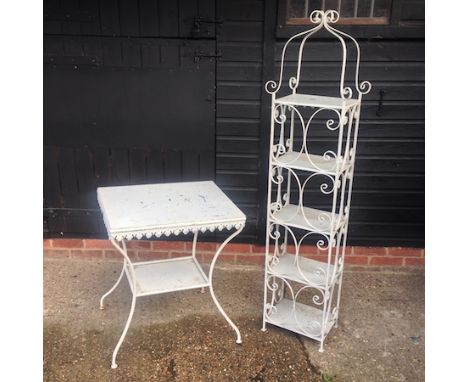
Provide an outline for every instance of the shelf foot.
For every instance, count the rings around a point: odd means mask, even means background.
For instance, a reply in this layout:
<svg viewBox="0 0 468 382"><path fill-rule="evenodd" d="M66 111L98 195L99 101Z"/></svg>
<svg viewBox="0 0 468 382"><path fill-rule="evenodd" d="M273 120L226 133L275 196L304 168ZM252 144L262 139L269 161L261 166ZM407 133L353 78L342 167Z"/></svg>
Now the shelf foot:
<svg viewBox="0 0 468 382"><path fill-rule="evenodd" d="M203 287L200 289L200 293L204 294L205 292L205 287Z"/></svg>
<svg viewBox="0 0 468 382"><path fill-rule="evenodd" d="M241 339L237 339L236 342L238 344L242 344L242 340Z"/></svg>
<svg viewBox="0 0 468 382"><path fill-rule="evenodd" d="M324 351L323 343L320 344L319 352L321 353L325 352Z"/></svg>
<svg viewBox="0 0 468 382"><path fill-rule="evenodd" d="M112 363L111 368L113 369L115 369L119 366L115 363Z"/></svg>

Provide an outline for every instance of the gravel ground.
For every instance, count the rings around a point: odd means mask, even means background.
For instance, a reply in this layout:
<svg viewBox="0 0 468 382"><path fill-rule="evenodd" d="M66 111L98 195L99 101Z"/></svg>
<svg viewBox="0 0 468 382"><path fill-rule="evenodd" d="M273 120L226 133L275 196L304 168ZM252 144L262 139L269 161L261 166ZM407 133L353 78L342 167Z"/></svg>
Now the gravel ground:
<svg viewBox="0 0 468 382"><path fill-rule="evenodd" d="M266 333L261 332L262 270L258 268L224 266L215 270L214 283L215 292L227 313L238 325L243 337L243 345L235 344L235 334L217 311L208 293L195 290L138 298L134 317L128 333L117 358L118 369L110 369L111 354L125 323L130 308L131 296L126 280L107 298L105 311L99 309L99 297L108 290L118 276L121 265L110 261L92 261L44 259L44 381L305 381L408 381L415 382L424 380L424 278L423 274L345 273L339 327L331 332L325 344L325 353L318 353L318 343L269 325Z"/></svg>

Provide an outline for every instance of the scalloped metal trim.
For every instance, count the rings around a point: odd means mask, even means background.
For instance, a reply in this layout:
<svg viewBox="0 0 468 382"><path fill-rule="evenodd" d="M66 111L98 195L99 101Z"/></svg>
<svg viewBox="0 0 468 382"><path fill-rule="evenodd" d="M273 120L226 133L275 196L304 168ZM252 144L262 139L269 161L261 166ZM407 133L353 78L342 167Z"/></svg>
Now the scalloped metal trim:
<svg viewBox="0 0 468 382"><path fill-rule="evenodd" d="M145 238L149 239L153 237L160 238L162 235L167 237L173 235L185 234L199 232L203 233L207 231L212 232L216 230L222 231L223 230L239 229L245 227L245 222L235 222L233 223L226 223L210 225L202 224L204 225L194 225L187 227L168 227L155 229L128 231L116 233L110 232L108 231L109 237L119 241L124 240L140 239Z"/></svg>

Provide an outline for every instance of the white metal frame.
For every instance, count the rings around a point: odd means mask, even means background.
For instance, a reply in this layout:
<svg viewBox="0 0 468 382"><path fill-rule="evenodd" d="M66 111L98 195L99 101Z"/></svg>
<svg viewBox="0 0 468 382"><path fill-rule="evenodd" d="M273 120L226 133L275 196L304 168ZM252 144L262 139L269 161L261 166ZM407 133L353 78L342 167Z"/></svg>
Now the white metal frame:
<svg viewBox="0 0 468 382"><path fill-rule="evenodd" d="M166 184L173 187L171 192L177 195L177 190L188 190L191 184L196 185L197 192L186 191L180 198L188 203L178 208L190 208L191 200L205 200L209 197L215 198L209 206L210 211L222 209L225 213L224 217L215 221L203 219L197 222L195 215L186 222L182 222L176 227L168 223L169 229L163 226L155 227L147 227L143 230L133 230L129 226L127 231L121 231L117 233L112 229L111 212L107 213L102 188L98 190L98 197L110 239L111 243L123 257L123 266L117 281L100 299L100 309L104 309L104 301L115 289L125 274L129 283L132 294L131 308L123 331L113 352L111 367L117 369L116 357L129 328L135 309L136 298L146 296L191 289L201 288L202 293L207 286L211 296L217 308L224 318L236 333L236 343L240 344L242 339L238 328L228 316L220 304L213 290L213 273L216 262L221 252L228 243L241 232L245 224L245 215L211 182L195 182L191 183ZM164 232L167 236L190 232L194 233L191 256L160 260L133 262L128 255L126 243L128 239L155 236L159 237ZM210 265L208 275L203 270L196 257L196 247L199 232L219 230L235 230L217 249ZM137 187L144 188L145 186L127 186L127 195L131 194L134 187L135 192L140 192ZM150 200L142 200L142 209L154 203ZM170 197L173 206L177 206L176 195ZM117 199L113 199L112 206L108 202L107 207L111 210ZM175 282L164 283L171 280L171 273L175 273L172 278ZM172 214L177 216L177 210L172 209ZM208 190L205 195L202 190ZM161 209L161 203L156 207ZM143 288L143 281L147 286ZM217 211L216 216L221 215ZM138 210L134 215L138 215Z"/></svg>
<svg viewBox="0 0 468 382"><path fill-rule="evenodd" d="M370 92L371 84L367 81L359 82L360 48L355 39L329 25L338 22L339 14L334 10L324 11L317 10L311 13L310 18L315 27L291 37L285 44L282 53L279 82L269 81L265 86L267 92L272 95L268 188L263 323L262 330L266 331L266 322L291 330L320 342L320 351L322 353L324 340L333 325L337 326L349 215L362 94ZM304 47L307 40L322 28L338 39L342 50L342 58L339 92L337 98L297 93L300 82ZM326 113L334 117L326 117L325 128L337 134L337 150L328 150L321 154L313 154L309 148L308 136L313 122ZM286 96L278 97L283 81L286 52L291 42L301 38L298 50L297 71L288 81L290 90ZM319 191L331 199L331 205L329 211L306 206L304 192L315 180L320 180ZM326 254L326 261L316 261L303 256L301 246L309 236L317 238L317 248ZM355 70L352 74L354 87L346 86L349 43L356 51ZM297 186L296 203L291 199ZM353 89L358 95L353 99Z"/></svg>

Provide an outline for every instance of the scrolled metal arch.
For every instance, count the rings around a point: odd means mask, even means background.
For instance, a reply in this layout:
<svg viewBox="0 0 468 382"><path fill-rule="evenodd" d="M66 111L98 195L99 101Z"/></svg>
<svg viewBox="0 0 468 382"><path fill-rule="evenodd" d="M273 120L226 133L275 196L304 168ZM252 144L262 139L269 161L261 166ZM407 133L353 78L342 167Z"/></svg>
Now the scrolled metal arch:
<svg viewBox="0 0 468 382"><path fill-rule="evenodd" d="M270 179L273 183L279 185L283 183L284 181L284 176L280 174L278 170L279 170L280 167L278 166L274 166L272 169Z"/></svg>
<svg viewBox="0 0 468 382"><path fill-rule="evenodd" d="M305 238L313 234L317 234L323 236L326 240L328 244L326 245L328 246L323 246L324 242L324 240L322 239L318 240L317 244L316 244L319 249L324 251L329 249L330 247L329 242L330 244L330 239L328 235L325 233L314 232L312 231L302 236L298 243L297 250L299 251ZM301 269L298 260L297 264L297 268L300 274L306 282L310 285L319 285L314 283L305 276ZM318 268L319 272L315 273L321 274L326 277L328 272L329 272L329 268L327 265L327 271L322 268Z"/></svg>
<svg viewBox="0 0 468 382"><path fill-rule="evenodd" d="M309 118L306 124L302 115L300 111L293 105L289 105L290 109L294 111L298 116L300 121L303 132L303 136L301 148L297 155L289 161L285 161L281 164L290 164L299 158L300 154L304 152L307 154L307 158L310 164L316 169L320 171L326 171L321 168L310 160L309 153L307 147L306 140L309 128L312 121L317 114L325 110L333 111L337 115L338 119L338 123L336 127L331 127L334 121L332 118L327 121L327 128L332 131L336 130L341 124L341 114L336 109L322 108L317 109ZM336 154L329 150L325 153L333 153L336 159ZM278 154L275 159L277 160ZM274 146L279 146L278 144Z"/></svg>
<svg viewBox="0 0 468 382"><path fill-rule="evenodd" d="M371 83L369 81L365 81L359 82L360 55L360 48L355 38L346 33L336 29L328 25L327 24L328 30L332 33L331 31L335 32L340 35L350 39L354 45L356 49L357 55L356 60L355 83L355 87L358 92L361 96L369 93L372 87Z"/></svg>
<svg viewBox="0 0 468 382"><path fill-rule="evenodd" d="M336 23L339 19L339 13L335 10L329 10L325 11L321 10L315 10L310 14L309 18L312 23L317 24L322 22L327 23Z"/></svg>
<svg viewBox="0 0 468 382"><path fill-rule="evenodd" d="M295 79L297 78L293 76L289 78L288 84L291 90L293 90L297 89L299 83L297 79Z"/></svg>
<svg viewBox="0 0 468 382"><path fill-rule="evenodd" d="M266 287L271 291L272 291L271 305L272 309L274 306L273 301L274 303L274 292L278 289L276 288L275 290L270 289L269 282L269 281L271 278L275 278L280 279L283 283L284 286L285 284L288 288L292 296L294 297L294 293L293 289L288 281L284 278L276 275L271 275L271 274L267 276L266 281ZM272 314L267 312L266 311L266 315L269 316ZM278 287L278 285L279 284L273 283L277 285L275 286Z"/></svg>
<svg viewBox="0 0 468 382"><path fill-rule="evenodd" d="M274 225L283 227L291 236L294 242L295 250L295 255L297 258L298 254L298 248L299 248L297 240L294 233L293 232L288 226L280 223L271 223L270 226L271 227ZM269 264L267 264L267 269L271 272L273 273L273 271Z"/></svg>
<svg viewBox="0 0 468 382"><path fill-rule="evenodd" d="M312 285L303 285L296 293L295 297L296 301L297 299L302 292L307 289L313 289L317 291L319 291L319 293L315 293L312 299L313 302L318 305L323 305L326 299L325 297L327 293L323 290Z"/></svg>
<svg viewBox="0 0 468 382"><path fill-rule="evenodd" d="M321 28L321 23L311 30L307 30L303 32L297 34L293 36L288 39L283 47L281 59L280 76L278 82L272 80L268 81L265 85L265 90L270 94L276 94L280 90L282 83L284 68L284 64L287 48L291 42L295 39L313 32Z"/></svg>
<svg viewBox="0 0 468 382"><path fill-rule="evenodd" d="M279 90L278 83L272 80L270 80L265 84L265 88L266 92L270 94L274 94Z"/></svg>
<svg viewBox="0 0 468 382"><path fill-rule="evenodd" d="M296 306L297 298L302 291L309 288L312 288L318 291L322 294L322 298L320 301L320 297L318 294L314 294L312 301L318 305L323 305L326 298L324 292L319 288L313 287L315 286L305 285L298 290L293 296L293 310L294 316L297 326L301 329L303 333L312 337L319 334L314 333L309 330L304 328L301 323L297 318L296 310ZM313 321L308 321L315 327L320 334L322 327L322 323L316 320L311 320Z"/></svg>
<svg viewBox="0 0 468 382"><path fill-rule="evenodd" d="M372 87L371 83L368 81L364 81L360 83L359 82L358 90L360 94L368 94L370 91ZM362 91L359 91L360 90Z"/></svg>
<svg viewBox="0 0 468 382"><path fill-rule="evenodd" d="M280 123L278 124L283 124L286 122L287 118L284 111L285 108L284 105L278 104L274 107L274 111L273 114L275 122Z"/></svg>
<svg viewBox="0 0 468 382"><path fill-rule="evenodd" d="M330 186L326 183L322 183L320 187L320 189L324 194L328 195L332 193L336 188L335 179L331 174L324 173L320 173L316 172L318 173L313 173L309 175L303 183L301 187L301 191L303 194L306 184L315 176L316 176L320 175L330 179L332 183L332 185ZM330 191L326 190L331 186L331 190Z"/></svg>

